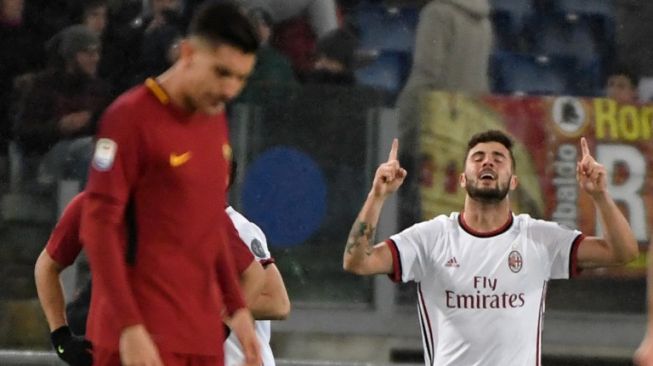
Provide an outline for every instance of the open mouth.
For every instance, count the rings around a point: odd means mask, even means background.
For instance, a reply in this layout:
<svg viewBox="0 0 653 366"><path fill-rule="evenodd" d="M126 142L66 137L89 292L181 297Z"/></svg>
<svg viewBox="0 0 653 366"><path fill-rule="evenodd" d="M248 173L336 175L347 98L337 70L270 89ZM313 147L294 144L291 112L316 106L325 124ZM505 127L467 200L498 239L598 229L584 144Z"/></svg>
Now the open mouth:
<svg viewBox="0 0 653 366"><path fill-rule="evenodd" d="M482 171L479 176L479 179L483 181L492 181L496 179L496 176L494 172L492 171Z"/></svg>

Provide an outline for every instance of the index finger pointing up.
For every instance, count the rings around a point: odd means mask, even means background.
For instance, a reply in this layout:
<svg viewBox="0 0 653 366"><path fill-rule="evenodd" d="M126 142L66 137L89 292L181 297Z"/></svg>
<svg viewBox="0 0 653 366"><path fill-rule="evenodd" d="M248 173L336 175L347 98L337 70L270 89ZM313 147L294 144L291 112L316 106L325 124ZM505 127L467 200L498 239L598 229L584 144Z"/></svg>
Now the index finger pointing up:
<svg viewBox="0 0 653 366"><path fill-rule="evenodd" d="M391 149L389 153L388 162L390 162L396 160L397 160L398 146L398 140L399 139L395 138L393 140Z"/></svg>
<svg viewBox="0 0 653 366"><path fill-rule="evenodd" d="M585 137L581 137L580 144L581 144L581 148L582 158L583 158L590 155L590 153L588 145L586 140Z"/></svg>

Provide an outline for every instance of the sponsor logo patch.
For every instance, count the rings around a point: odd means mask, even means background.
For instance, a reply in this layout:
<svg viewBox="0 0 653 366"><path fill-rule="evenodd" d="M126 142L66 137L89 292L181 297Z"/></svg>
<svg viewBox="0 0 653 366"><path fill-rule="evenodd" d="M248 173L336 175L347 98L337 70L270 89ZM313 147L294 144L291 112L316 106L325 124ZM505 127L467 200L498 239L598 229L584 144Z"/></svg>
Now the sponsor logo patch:
<svg viewBox="0 0 653 366"><path fill-rule="evenodd" d="M101 171L107 171L112 168L117 150L117 144L113 140L106 138L101 138L97 140L94 154L93 158L92 165L96 170Z"/></svg>

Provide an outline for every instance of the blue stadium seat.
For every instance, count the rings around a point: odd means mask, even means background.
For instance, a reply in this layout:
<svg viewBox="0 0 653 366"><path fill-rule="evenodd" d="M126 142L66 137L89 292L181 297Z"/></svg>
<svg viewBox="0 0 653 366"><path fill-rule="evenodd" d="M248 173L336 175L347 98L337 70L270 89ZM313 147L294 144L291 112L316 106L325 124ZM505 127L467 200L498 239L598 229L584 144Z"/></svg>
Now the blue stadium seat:
<svg viewBox="0 0 653 366"><path fill-rule="evenodd" d="M615 13L614 6L614 2L611 0L556 0L555 6L557 10L568 14L591 15L599 15L604 17L613 18Z"/></svg>
<svg viewBox="0 0 653 366"><path fill-rule="evenodd" d="M571 20L561 16L545 19L535 26L533 41L531 52L540 55L574 57L581 63L586 63L597 58L599 54L599 47L593 33L592 26L588 19L584 18L576 18Z"/></svg>
<svg viewBox="0 0 653 366"><path fill-rule="evenodd" d="M574 60L567 58L547 57L505 52L500 52L492 55L491 60L492 91L496 93L509 94L517 94L521 93L533 95L546 94L562 95L567 94L574 94L573 90L568 86L569 73L575 69Z"/></svg>
<svg viewBox="0 0 653 366"><path fill-rule="evenodd" d="M521 26L511 13L500 10L492 11L491 16L493 30L495 38L494 41L495 42L494 47L499 50L516 51L519 47L520 31Z"/></svg>
<svg viewBox="0 0 653 366"><path fill-rule="evenodd" d="M490 4L492 12L496 12L509 14L510 18L512 19L516 26L520 27L523 23L524 19L533 13L533 9L532 2L527 0L491 0Z"/></svg>
<svg viewBox="0 0 653 366"><path fill-rule="evenodd" d="M414 46L415 34L418 18L418 9L410 7L390 7L382 5L366 4L357 8L356 13L356 22L360 31L360 42L361 48L368 49L373 49L381 51L393 51L412 52Z"/></svg>
<svg viewBox="0 0 653 366"><path fill-rule="evenodd" d="M356 77L360 84L383 90L389 92L394 95L398 93L403 86L410 70L411 55L406 52L386 51L379 54L378 58L370 64L357 70Z"/></svg>

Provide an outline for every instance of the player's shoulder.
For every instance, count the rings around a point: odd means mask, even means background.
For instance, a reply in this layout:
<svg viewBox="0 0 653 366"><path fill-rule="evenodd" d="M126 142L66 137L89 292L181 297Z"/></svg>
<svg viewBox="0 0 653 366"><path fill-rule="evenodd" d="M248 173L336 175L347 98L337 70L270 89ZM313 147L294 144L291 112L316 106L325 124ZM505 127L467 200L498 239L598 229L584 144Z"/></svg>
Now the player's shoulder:
<svg viewBox="0 0 653 366"><path fill-rule="evenodd" d="M544 239L554 239L560 235L567 233L575 232L576 230L554 221L552 221L534 218L526 214L523 214L515 216L516 223L518 223L520 228L526 228L529 234L529 236Z"/></svg>
<svg viewBox="0 0 653 366"><path fill-rule="evenodd" d="M457 217L455 212L450 215L439 215L427 220L419 222L406 229L407 232L416 233L423 233L429 235L440 233L448 229L454 229L457 223Z"/></svg>
<svg viewBox="0 0 653 366"><path fill-rule="evenodd" d="M264 237L263 231L261 230L259 226L252 222L239 212L232 207L233 206L229 206L225 209L227 214L234 224L234 225L241 235L247 235L255 237Z"/></svg>
<svg viewBox="0 0 653 366"><path fill-rule="evenodd" d="M109 106L106 110L105 115L111 116L116 115L120 116L126 114L137 114L146 113L153 108L151 108L153 99L145 87L141 85L132 88L119 95Z"/></svg>

